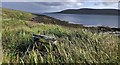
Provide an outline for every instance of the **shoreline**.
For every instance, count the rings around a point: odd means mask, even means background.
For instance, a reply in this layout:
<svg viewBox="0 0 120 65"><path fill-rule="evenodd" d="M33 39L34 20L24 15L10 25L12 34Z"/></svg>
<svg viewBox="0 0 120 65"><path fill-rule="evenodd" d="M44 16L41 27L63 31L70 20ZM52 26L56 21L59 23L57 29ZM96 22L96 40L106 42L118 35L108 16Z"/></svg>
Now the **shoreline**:
<svg viewBox="0 0 120 65"><path fill-rule="evenodd" d="M53 17L42 14L38 14L32 13L37 16L29 20L31 21L39 23L50 24L56 24L62 26L70 27L77 28L85 28L89 30L92 30L94 33L94 31L98 31L99 33L99 31L104 32L108 32L109 31L114 32L119 31L120 33L120 28L107 26L99 26L101 25L97 26L88 26L90 25L87 26L82 24L70 23L69 21L65 21L58 19L57 19Z"/></svg>
<svg viewBox="0 0 120 65"><path fill-rule="evenodd" d="M71 23L71 24L79 24L85 26L85 27L97 27L97 26L110 27L110 28L118 28L119 26L118 25L110 25L110 24L106 25L104 24L104 22L103 23L101 23L101 25L98 24L97 23L94 24L95 23L91 24L91 23L84 23L84 22L81 22L81 20L77 20L77 21L73 20L72 21L68 19L61 18L62 17L62 15L64 16L65 15L66 16L66 14L62 14L62 13L56 13L54 17L54 13L48 13L48 14L47 13L43 13L42 15L50 16L50 17L56 18L56 19L62 20L62 21L68 21L69 23ZM67 16L72 16L72 15L85 15L85 16L88 16L88 14L67 14ZM91 15L94 16L94 14L90 14L89 16L91 16ZM60 17L56 17L56 16L59 16L59 14L60 14ZM104 15L104 16L110 16L110 15ZM88 22L92 22L92 18L91 21L88 21ZM103 15L98 15L98 16L103 16ZM113 22L114 20L113 21L110 21L110 22ZM49 15L49 14L52 14L52 15ZM98 21L98 23L101 21ZM109 23L109 21L107 21ZM58 14L56 15L56 14ZM78 21L80 21L78 22ZM82 16L81 16L82 17ZM79 17L78 17L79 18ZM94 20L94 19L93 19ZM74 22L73 21L74 21ZM87 21L86 21L87 22ZM117 21L116 21L117 22Z"/></svg>

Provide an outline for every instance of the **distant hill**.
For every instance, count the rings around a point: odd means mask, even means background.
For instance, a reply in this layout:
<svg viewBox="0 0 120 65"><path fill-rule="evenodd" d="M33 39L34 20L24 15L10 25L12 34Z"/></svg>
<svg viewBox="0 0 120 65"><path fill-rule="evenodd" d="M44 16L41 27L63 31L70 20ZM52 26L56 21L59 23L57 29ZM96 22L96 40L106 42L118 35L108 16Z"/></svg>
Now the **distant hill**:
<svg viewBox="0 0 120 65"><path fill-rule="evenodd" d="M84 8L82 9L69 9L58 12L54 12L54 13L58 13L71 14L95 14L98 15L96 14L101 15L118 15L118 12L120 12L120 10L114 9L92 9Z"/></svg>

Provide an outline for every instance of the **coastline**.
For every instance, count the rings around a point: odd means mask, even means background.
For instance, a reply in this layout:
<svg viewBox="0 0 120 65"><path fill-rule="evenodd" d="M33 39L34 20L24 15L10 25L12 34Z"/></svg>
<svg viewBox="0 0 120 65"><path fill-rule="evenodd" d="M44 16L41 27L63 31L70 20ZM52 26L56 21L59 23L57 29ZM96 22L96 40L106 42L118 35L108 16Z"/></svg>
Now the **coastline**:
<svg viewBox="0 0 120 65"><path fill-rule="evenodd" d="M84 28L92 31L93 32L120 32L120 28L115 27L103 26L98 25L100 26L89 26L88 24L88 26L81 24L72 23L68 21L64 21L59 19L53 18L53 17L42 14L35 14L33 15L37 15L37 16L29 20L31 21L39 23L50 24L60 25L63 26L67 27L80 28Z"/></svg>

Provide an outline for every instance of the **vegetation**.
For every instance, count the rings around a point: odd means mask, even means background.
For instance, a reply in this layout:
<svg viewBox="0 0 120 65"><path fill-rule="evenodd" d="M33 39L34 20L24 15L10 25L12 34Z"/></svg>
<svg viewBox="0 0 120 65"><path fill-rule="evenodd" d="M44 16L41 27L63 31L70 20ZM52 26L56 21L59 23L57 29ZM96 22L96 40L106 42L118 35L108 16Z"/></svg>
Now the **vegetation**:
<svg viewBox="0 0 120 65"><path fill-rule="evenodd" d="M58 63L56 64L65 63L117 63L119 58L117 54L118 48L118 37L114 35L107 34L103 34L93 33L86 29L82 28L72 28L60 26L56 24L50 24L38 23L31 21L29 21L29 19L37 15L33 15L30 13L13 10L7 9L3 9L3 20L1 21L2 23L2 42L4 55L3 58L3 63L23 63L21 64L30 63ZM52 46L50 45L44 49L48 50L47 51L43 56L42 51L35 50L33 49L23 58L24 55L27 48L29 44L34 44L32 37L32 35L33 33L38 34L42 34L50 36L55 36L57 39L57 46L55 50L53 52L52 50Z"/></svg>

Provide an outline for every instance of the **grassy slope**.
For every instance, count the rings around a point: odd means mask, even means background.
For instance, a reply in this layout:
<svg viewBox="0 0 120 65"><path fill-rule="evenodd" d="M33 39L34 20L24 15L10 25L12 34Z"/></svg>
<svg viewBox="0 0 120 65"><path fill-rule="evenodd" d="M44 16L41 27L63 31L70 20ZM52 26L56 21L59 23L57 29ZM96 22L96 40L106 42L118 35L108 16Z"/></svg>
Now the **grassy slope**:
<svg viewBox="0 0 120 65"><path fill-rule="evenodd" d="M61 62L68 63L75 63L88 62L86 63L95 62L93 63L102 62L104 63L117 62L118 60L117 52L118 48L118 44L117 46L118 41L117 37L113 35L108 35L98 34L94 33L94 34L89 31L85 29L79 28L67 28L57 25L47 24L37 23L30 21L28 21L28 19L34 16L35 16L30 13L18 11L6 9L3 9L3 13L2 28L2 40L3 48L4 52L3 63L11 63L9 62L18 63L39 63L43 62L61 63ZM57 48L55 52L55 56L53 52L49 50L48 49L46 56L41 56L41 53L38 52L34 50L30 51L30 52L23 60L22 58L26 49L28 45L28 44L33 43L32 40L32 34L34 33L38 34L43 34L57 37Z"/></svg>

